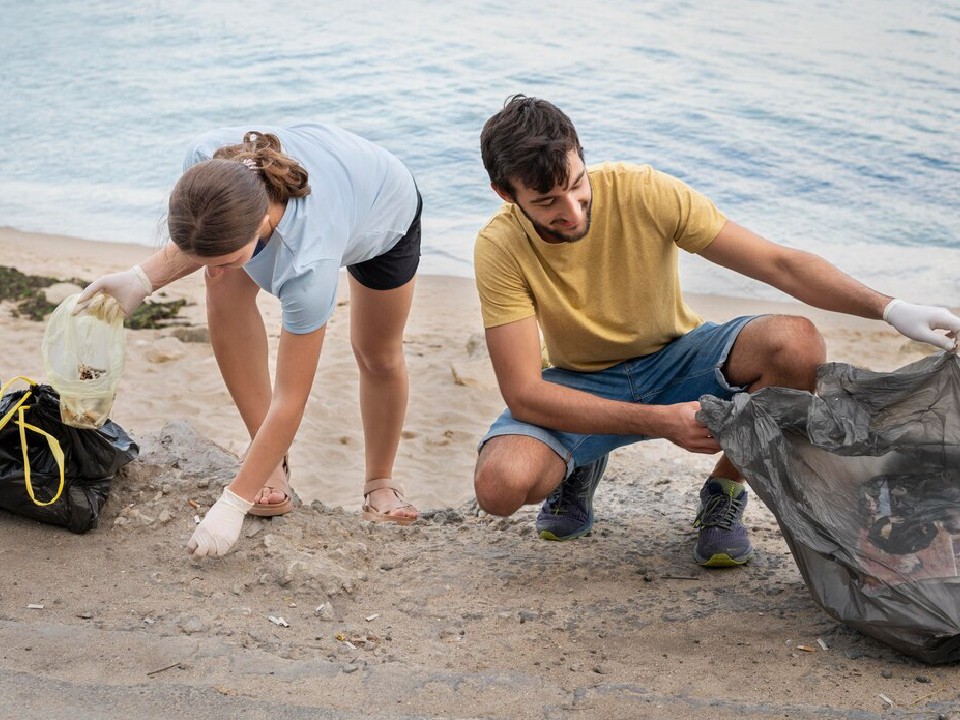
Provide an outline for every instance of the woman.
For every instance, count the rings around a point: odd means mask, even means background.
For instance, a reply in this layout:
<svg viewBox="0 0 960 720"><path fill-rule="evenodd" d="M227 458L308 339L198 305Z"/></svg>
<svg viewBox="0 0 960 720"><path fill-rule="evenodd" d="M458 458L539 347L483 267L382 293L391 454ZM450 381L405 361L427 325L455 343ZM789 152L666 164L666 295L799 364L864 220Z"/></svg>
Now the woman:
<svg viewBox="0 0 960 720"><path fill-rule="evenodd" d="M385 150L353 134L331 126L309 124L290 127L223 128L195 139L185 159L185 171L170 195L168 221L171 242L139 266L98 279L83 292L81 303L101 290L117 298L128 315L153 291L204 266L209 330L218 365L252 440L238 473L195 530L187 549L197 556L224 554L236 543L245 513L267 516L287 513L293 506L285 457L300 423L317 366L327 322L334 310L340 267L348 268L351 298L351 340L360 373L360 403L365 442L364 518L375 521L412 523L418 515L392 476L409 391L401 338L414 293L414 276L419 262L421 200L411 173ZM273 388L269 377L266 330L254 299L261 288L280 297L283 321Z"/></svg>

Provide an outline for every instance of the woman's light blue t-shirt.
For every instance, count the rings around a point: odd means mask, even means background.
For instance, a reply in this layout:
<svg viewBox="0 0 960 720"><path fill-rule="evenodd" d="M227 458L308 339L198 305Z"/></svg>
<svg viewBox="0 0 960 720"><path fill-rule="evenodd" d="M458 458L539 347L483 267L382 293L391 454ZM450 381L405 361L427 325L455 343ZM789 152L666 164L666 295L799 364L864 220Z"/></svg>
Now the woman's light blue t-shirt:
<svg viewBox="0 0 960 720"><path fill-rule="evenodd" d="M377 257L390 250L407 231L415 217L418 201L414 178L404 165L386 150L338 127L316 124L302 124L285 128L268 126L248 126L216 129L193 140L185 159L184 170L200 162L209 160L220 147L241 142L246 131L276 134L285 154L297 160L308 172L311 193L305 197L289 199L282 218L265 247L243 267L246 272L261 287L281 300L283 327L291 333L304 334L321 328L334 313L340 268Z"/></svg>

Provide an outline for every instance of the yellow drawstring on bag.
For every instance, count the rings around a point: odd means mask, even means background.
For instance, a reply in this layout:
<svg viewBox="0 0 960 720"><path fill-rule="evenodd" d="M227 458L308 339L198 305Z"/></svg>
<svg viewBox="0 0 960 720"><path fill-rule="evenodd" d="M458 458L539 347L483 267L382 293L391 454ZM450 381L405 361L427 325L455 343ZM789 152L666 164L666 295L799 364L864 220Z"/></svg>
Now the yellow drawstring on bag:
<svg viewBox="0 0 960 720"><path fill-rule="evenodd" d="M24 471L24 482L26 490L34 504L40 507L45 507L51 505L58 500L63 491L65 483L65 464L63 452L58 440L47 432L25 421L24 414L30 407L24 403L32 395L32 391L27 391L23 396L0 420L0 430L2 430L16 413L18 419L13 422L19 427ZM37 500L32 483L26 436L26 430L30 430L44 436L47 441L50 450L59 467L59 485L55 494L48 502L42 502ZM8 387L17 380L21 380L25 382L32 388L39 384L35 381L25 376L16 376L0 387L0 398L4 395Z"/></svg>

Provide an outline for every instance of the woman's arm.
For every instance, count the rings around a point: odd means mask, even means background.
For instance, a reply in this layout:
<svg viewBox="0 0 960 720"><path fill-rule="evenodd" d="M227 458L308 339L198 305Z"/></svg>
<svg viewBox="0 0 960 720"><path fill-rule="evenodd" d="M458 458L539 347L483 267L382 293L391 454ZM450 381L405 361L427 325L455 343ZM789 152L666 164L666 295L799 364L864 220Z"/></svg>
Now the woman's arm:
<svg viewBox="0 0 960 720"><path fill-rule="evenodd" d="M187 545L187 551L198 557L209 555L221 556L231 549L239 537L243 519L252 506L252 500L279 464L290 446L302 419L305 406L310 393L325 334L325 326L313 332L299 335L283 330L281 334L274 391L269 408L237 475L197 527Z"/></svg>
<svg viewBox="0 0 960 720"><path fill-rule="evenodd" d="M300 335L283 330L280 339L274 388L269 408L237 475L228 488L242 498L251 502L290 448L302 419L305 406L311 391L325 335L325 326L313 332Z"/></svg>

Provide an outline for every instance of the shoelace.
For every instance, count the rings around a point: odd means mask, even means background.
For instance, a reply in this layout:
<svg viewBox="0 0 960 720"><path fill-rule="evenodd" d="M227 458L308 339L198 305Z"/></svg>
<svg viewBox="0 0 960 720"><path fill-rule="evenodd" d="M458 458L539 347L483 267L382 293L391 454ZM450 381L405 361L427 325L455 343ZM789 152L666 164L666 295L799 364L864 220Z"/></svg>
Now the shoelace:
<svg viewBox="0 0 960 720"><path fill-rule="evenodd" d="M725 493L721 495L714 495L709 498L695 520L694 527L711 527L716 526L725 529L731 529L741 513L743 508L743 500Z"/></svg>
<svg viewBox="0 0 960 720"><path fill-rule="evenodd" d="M581 480L575 488L573 483L565 482L560 485L556 499L551 502L550 512L555 515L570 514L570 510L578 506L577 500L586 497L588 493L588 489L585 483Z"/></svg>

